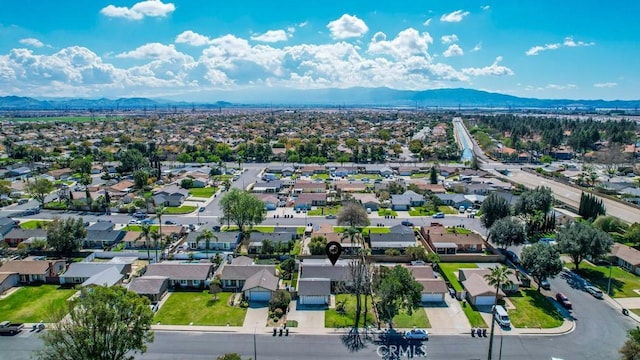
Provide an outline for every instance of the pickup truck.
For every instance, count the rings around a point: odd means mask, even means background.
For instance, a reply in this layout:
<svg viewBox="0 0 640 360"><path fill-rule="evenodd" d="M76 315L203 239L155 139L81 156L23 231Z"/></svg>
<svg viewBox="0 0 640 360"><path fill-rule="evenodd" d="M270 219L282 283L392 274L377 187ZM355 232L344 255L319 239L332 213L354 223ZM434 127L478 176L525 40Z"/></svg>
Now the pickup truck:
<svg viewBox="0 0 640 360"><path fill-rule="evenodd" d="M9 321L2 321L4 322L0 322L0 334L8 334L13 335L19 332L24 328L24 324L22 323L12 323Z"/></svg>

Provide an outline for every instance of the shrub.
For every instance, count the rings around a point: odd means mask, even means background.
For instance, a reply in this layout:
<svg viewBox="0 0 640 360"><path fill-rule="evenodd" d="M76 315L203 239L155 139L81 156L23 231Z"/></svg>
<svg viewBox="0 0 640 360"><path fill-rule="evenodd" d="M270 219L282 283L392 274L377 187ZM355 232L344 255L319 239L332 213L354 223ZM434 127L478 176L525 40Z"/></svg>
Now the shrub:
<svg viewBox="0 0 640 360"><path fill-rule="evenodd" d="M269 308L274 311L278 309L282 311L288 308L289 304L291 300L291 295L287 290L279 289L274 292L270 301L269 302Z"/></svg>

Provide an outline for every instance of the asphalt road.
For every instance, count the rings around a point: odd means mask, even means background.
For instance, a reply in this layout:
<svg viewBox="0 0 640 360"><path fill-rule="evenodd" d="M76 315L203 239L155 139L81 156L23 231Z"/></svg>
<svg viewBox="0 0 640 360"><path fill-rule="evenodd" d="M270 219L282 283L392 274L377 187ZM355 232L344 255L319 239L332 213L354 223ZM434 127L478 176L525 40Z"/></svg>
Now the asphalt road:
<svg viewBox="0 0 640 360"><path fill-rule="evenodd" d="M135 357L139 359L164 360L186 358L193 360L210 360L223 353L236 352L246 358L250 357L256 360L297 359L383 359L385 340L366 341L366 348L354 352L350 351L340 335L296 335L292 333L289 337L274 337L270 335L255 335L255 352L254 351L254 335L247 334L183 332L156 332L155 341L149 345L148 353ZM593 331L599 334L594 338L584 338L585 334L578 331L568 335L543 337L525 336L503 336L502 359L522 360L559 359L567 360L578 359L618 359L617 350L625 338L618 333L598 329L594 324ZM487 359L488 340L463 336L442 336L432 335L429 341L424 343L427 359ZM0 359L22 360L29 359L33 351L38 349L43 345L38 339L39 335L25 332L12 337L0 336ZM499 356L501 337L496 337L494 343L494 360ZM406 348L407 343L401 342Z"/></svg>

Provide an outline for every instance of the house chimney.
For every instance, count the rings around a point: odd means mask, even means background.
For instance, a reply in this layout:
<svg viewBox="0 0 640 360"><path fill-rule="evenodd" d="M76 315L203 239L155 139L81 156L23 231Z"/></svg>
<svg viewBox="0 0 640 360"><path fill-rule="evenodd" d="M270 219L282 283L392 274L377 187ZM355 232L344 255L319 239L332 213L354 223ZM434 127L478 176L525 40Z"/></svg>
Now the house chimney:
<svg viewBox="0 0 640 360"><path fill-rule="evenodd" d="M53 262L49 262L48 265L49 263L48 271L49 269L48 273L49 271L49 277L55 277L54 267Z"/></svg>

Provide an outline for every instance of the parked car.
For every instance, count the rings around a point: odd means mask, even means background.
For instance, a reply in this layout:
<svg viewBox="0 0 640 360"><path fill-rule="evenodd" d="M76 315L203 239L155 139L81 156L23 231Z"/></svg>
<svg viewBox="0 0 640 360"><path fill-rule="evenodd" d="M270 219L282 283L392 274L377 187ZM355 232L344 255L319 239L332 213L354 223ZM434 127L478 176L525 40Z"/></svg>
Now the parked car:
<svg viewBox="0 0 640 360"><path fill-rule="evenodd" d="M439 212L435 214L431 217L436 218L444 218L445 216L446 215L442 212Z"/></svg>
<svg viewBox="0 0 640 360"><path fill-rule="evenodd" d="M325 218L328 219L337 219L337 216L335 215L329 214L331 215L326 215Z"/></svg>
<svg viewBox="0 0 640 360"><path fill-rule="evenodd" d="M520 264L520 260L517 254L510 250L505 251L505 255L509 261L510 261L514 264Z"/></svg>
<svg viewBox="0 0 640 360"><path fill-rule="evenodd" d="M568 309L572 309L572 304L568 298L567 296L562 293L557 293L556 295L556 299L564 308Z"/></svg>
<svg viewBox="0 0 640 360"><path fill-rule="evenodd" d="M429 334L427 330L421 329L411 329L413 330L406 331L405 334L405 338L408 339L424 340L428 340Z"/></svg>
<svg viewBox="0 0 640 360"><path fill-rule="evenodd" d="M411 222L407 220L405 220L401 222L401 225L411 227L415 225Z"/></svg>
<svg viewBox="0 0 640 360"><path fill-rule="evenodd" d="M599 299L602 299L603 297L603 292L595 286L590 285L585 287L585 290L595 297Z"/></svg>
<svg viewBox="0 0 640 360"><path fill-rule="evenodd" d="M138 222L141 224L146 225L155 224L155 220L151 219L145 219Z"/></svg>
<svg viewBox="0 0 640 360"><path fill-rule="evenodd" d="M1 322L0 323L0 334L8 334L13 335L19 333L24 328L24 324L22 323L12 323L9 321L3 321Z"/></svg>
<svg viewBox="0 0 640 360"><path fill-rule="evenodd" d="M541 288L546 290L550 290L551 287L549 281L546 279L542 279L540 282L540 286Z"/></svg>
<svg viewBox="0 0 640 360"><path fill-rule="evenodd" d="M29 200L27 199L22 199L18 200L18 205L26 204Z"/></svg>
<svg viewBox="0 0 640 360"><path fill-rule="evenodd" d="M200 207L199 210L199 212L203 212L207 209L204 207Z"/></svg>
<svg viewBox="0 0 640 360"><path fill-rule="evenodd" d="M131 220L127 223L132 224L139 224L142 222L138 220Z"/></svg>
<svg viewBox="0 0 640 360"><path fill-rule="evenodd" d="M176 225L176 222L171 220L166 220L165 223L165 225Z"/></svg>

